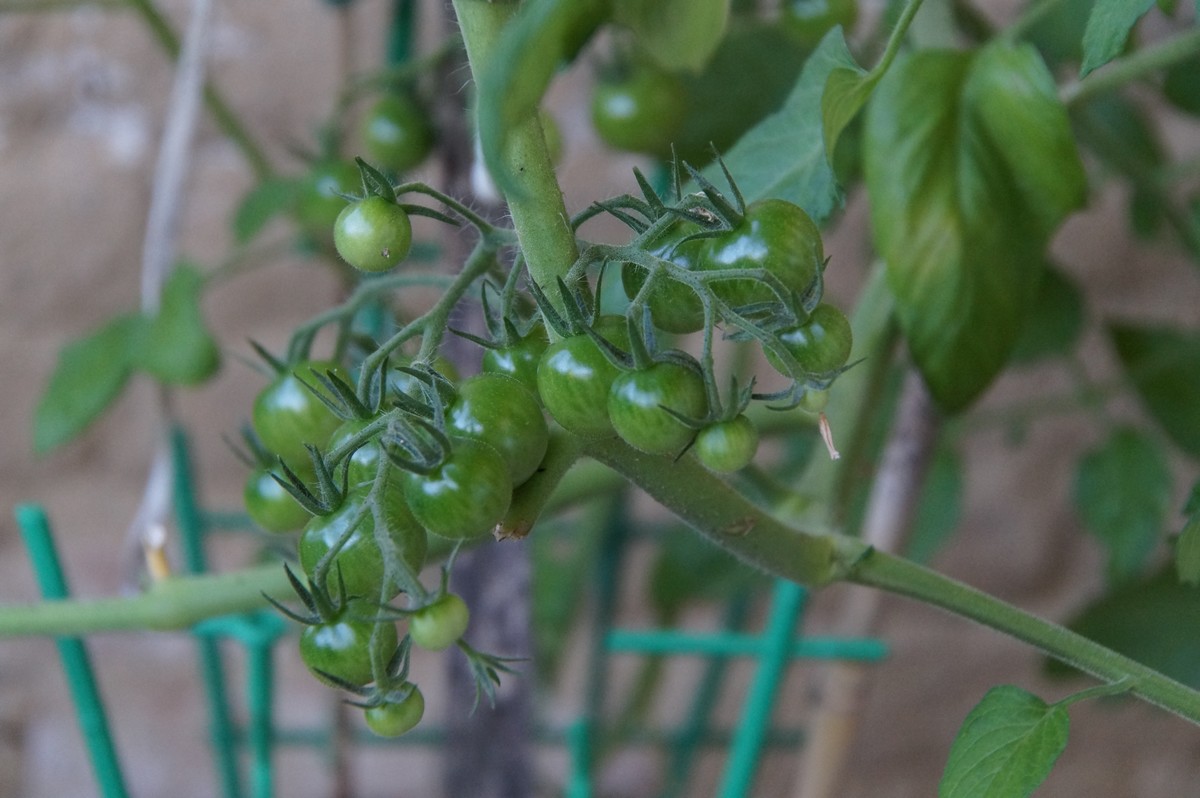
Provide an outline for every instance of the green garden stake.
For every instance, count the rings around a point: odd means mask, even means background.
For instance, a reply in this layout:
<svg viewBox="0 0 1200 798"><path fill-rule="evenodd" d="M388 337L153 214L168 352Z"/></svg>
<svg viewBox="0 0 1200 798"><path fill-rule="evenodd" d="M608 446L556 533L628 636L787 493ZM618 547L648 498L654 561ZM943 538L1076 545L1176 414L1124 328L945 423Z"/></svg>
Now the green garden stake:
<svg viewBox="0 0 1200 798"><path fill-rule="evenodd" d="M721 798L738 798L750 794L762 744L769 726L776 693L786 666L794 629L806 596L804 589L792 582L779 580L774 587L772 604L764 635L766 646L761 656L759 667L743 706L741 721L733 742L721 787L717 794Z"/></svg>
<svg viewBox="0 0 1200 798"><path fill-rule="evenodd" d="M389 32L387 46L387 64L396 65L407 63L411 59L413 46L415 26L415 3L411 0L394 0L391 26Z"/></svg>
<svg viewBox="0 0 1200 798"><path fill-rule="evenodd" d="M81 639L60 637L56 641L69 687L102 798L126 798L127 794L123 776L110 733L104 705L97 686L86 649ZM24 504L15 508L15 516L30 557L43 598L52 600L68 598L69 593L45 512L38 505Z"/></svg>
<svg viewBox="0 0 1200 798"><path fill-rule="evenodd" d="M227 798L241 798L242 793L233 726L226 689L224 671L219 642L209 636L198 636L197 643L200 669L209 708L210 740L223 795ZM171 442L174 504L186 569L190 573L200 573L207 569L203 541L205 530L203 515L197 503L186 435L182 428L176 426L171 429Z"/></svg>

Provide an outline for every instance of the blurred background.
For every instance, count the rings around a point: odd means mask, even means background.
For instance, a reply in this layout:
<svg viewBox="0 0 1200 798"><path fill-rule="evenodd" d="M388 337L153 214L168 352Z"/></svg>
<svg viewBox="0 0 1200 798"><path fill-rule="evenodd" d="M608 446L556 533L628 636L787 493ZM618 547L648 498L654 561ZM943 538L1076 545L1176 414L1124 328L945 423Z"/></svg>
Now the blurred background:
<svg viewBox="0 0 1200 798"><path fill-rule="evenodd" d="M137 377L116 405L79 440L39 458L32 455L31 420L60 348L113 315L137 307L143 234L173 69L136 14L121 3L57 4L0 1L0 375L0 602L33 602L39 595L9 509L20 502L41 502L52 517L74 595L92 598L128 592L136 583L140 550L126 535L141 496L155 440L153 384ZM937 568L1049 618L1064 621L1103 589L1103 552L1083 531L1070 500L1075 463L1098 434L1079 416L1038 419L1015 436L1007 426L983 423L961 434L965 486L956 534L933 559ZM1050 700L1085 684L1048 680L1038 654L1004 637L907 601L887 597L876 626L891 655L871 668L862 719L839 796L932 796L951 742L966 713L992 685L1012 682ZM358 0L347 15L313 2L219 2L210 47L210 76L281 172L305 169L295 150L314 147L315 131L334 105L340 73L370 70L383 60L390 3ZM294 325L335 302L341 290L336 277L294 246L288 222L276 219L263 234L270 261L206 295L203 310L226 355L221 373L202 388L178 392L178 411L192 437L202 499L213 508L237 509L246 472L221 439L242 425L263 378L238 360L251 357L249 338L278 352ZM132 795L189 798L216 794L192 641L186 634L100 634L89 641ZM1063 227L1052 244L1058 264L1086 292L1088 312L1196 324L1200 290L1194 266L1165 238L1135 239L1126 222L1128 191L1113 181ZM1090 702L1073 708L1071 743L1040 794L1070 797L1191 795L1200 776L1200 734L1181 720L1133 702ZM0 641L0 798L55 798L97 794L51 639ZM239 152L205 115L197 130L179 234L179 253L210 267L235 249L229 221L254 180ZM566 152L560 169L569 211L634 188L630 167L652 168L647 158L613 152L597 139L588 117L594 60L585 58L555 82L548 105L562 129ZM369 747L349 755L355 796L441 795L442 753L428 749ZM848 307L869 268L865 197L853 192L825 236L830 294ZM318 723L339 698L310 679L285 645L277 654L279 723ZM654 796L661 762L654 752L632 747L609 758L599 777L602 796ZM281 750L274 761L280 796L333 795L335 775L320 752ZM1048 363L1007 374L987 394L976 414L1071 387L1061 367ZM586 656L568 643L565 676L540 704L550 717L569 718L578 708ZM775 717L780 725L801 726L811 698L813 665L791 667ZM754 796L794 795L796 752L786 748L765 758ZM1196 121L1164 109L1156 115L1168 151L1193 157L1200 148ZM1092 328L1080 349L1086 368L1100 381L1117 373L1108 343ZM561 747L538 748L539 794L556 794L568 768ZM815 597L805 628L821 632L851 589L838 587ZM432 720L445 708L437 681L443 663L430 656L419 664ZM701 759L689 795L712 795L723 761L718 750ZM722 717L734 718L752 670L739 665L717 708ZM666 715L696 681L686 662L655 706ZM702 603L685 611L681 622L697 629L712 625L719 609ZM421 42L439 42L447 30L437 11L421 17ZM1172 508L1180 506L1197 469L1179 460ZM647 620L636 593L619 601L620 617L632 625ZM252 546L219 546L218 565L233 566L251 554ZM1015 12L1012 2L976 2L985 17L1004 21ZM190 3L164 0L159 7L181 31ZM241 655L230 649L231 684L240 685ZM865 3L858 24L869 27L882 9ZM628 683L634 667L618 658L617 686ZM433 164L417 174L437 184L440 170ZM620 236L616 227L596 227L594 235ZM1115 412L1139 418L1133 402Z"/></svg>

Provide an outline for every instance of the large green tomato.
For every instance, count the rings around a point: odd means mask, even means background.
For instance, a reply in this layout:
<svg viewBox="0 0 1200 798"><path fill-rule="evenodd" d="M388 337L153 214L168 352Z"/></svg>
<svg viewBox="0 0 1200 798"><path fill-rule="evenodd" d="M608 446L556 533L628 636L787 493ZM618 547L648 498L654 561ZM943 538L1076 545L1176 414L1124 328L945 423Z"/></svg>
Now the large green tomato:
<svg viewBox="0 0 1200 798"><path fill-rule="evenodd" d="M446 427L449 434L479 440L491 446L504 458L514 486L522 484L536 471L545 455L549 440L548 428L541 408L535 396L517 380L503 375L485 373L471 377L458 386L458 396L446 410Z"/></svg>
<svg viewBox="0 0 1200 798"><path fill-rule="evenodd" d="M823 303L817 306L806 323L779 334L780 340L788 351L808 373L823 374L834 371L845 365L851 353L853 343L851 326L845 315L835 306ZM775 355L767 350L766 355L769 363L782 374L788 374L783 364Z"/></svg>
<svg viewBox="0 0 1200 798"><path fill-rule="evenodd" d="M301 659L314 675L325 682L324 673L352 685L363 686L373 681L370 652L370 638L376 626L374 622L343 618L336 621L305 626L301 634L299 644ZM381 626L380 634L383 647L390 651L396 648L398 640L395 624L386 623Z"/></svg>
<svg viewBox="0 0 1200 798"><path fill-rule="evenodd" d="M600 82L595 87L592 102L592 122L600 138L614 149L665 156L670 154L670 147L681 127L687 111L686 88L678 77L647 64L631 65L629 73L621 80Z"/></svg>
<svg viewBox="0 0 1200 798"><path fill-rule="evenodd" d="M342 161L326 161L314 165L302 183L296 206L296 218L304 232L320 245L330 248L333 244L333 229L337 218L348 202L340 195L349 195L362 190L362 182L358 168L354 163Z"/></svg>
<svg viewBox="0 0 1200 798"><path fill-rule="evenodd" d="M410 693L402 700L398 702L386 702L377 706L367 708L364 713L368 728L375 734L382 737L397 737L403 735L419 724L425 709L425 703L422 692L413 684Z"/></svg>
<svg viewBox="0 0 1200 798"><path fill-rule="evenodd" d="M392 94L383 97L371 108L364 120L363 131L364 146L372 163L385 170L398 173L406 172L420 164L430 153L434 139L429 110L425 108L409 94Z"/></svg>
<svg viewBox="0 0 1200 798"><path fill-rule="evenodd" d="M408 254L412 241L412 228L406 211L396 203L379 196L370 196L347 205L338 216L334 226L334 244L339 255L352 266L364 272L373 273L385 272L397 266Z"/></svg>
<svg viewBox="0 0 1200 798"><path fill-rule="evenodd" d="M647 301L654 324L664 331L680 334L692 333L702 329L704 322L703 304L696 293L687 285L675 280L664 277L659 280L650 293ZM705 243L703 239L694 239L681 243L685 230L695 231L694 227L680 224L672 227L669 232L647 249L652 254L690 271L697 269ZM622 266L622 283L627 297L633 300L646 281L646 271L630 262Z"/></svg>
<svg viewBox="0 0 1200 798"><path fill-rule="evenodd" d="M477 538L487 535L502 520L510 505L513 485L508 466L503 457L491 446L473 438L452 437L450 450L441 465L428 475L406 472L401 476L404 495L414 516L432 534L456 540Z"/></svg>
<svg viewBox="0 0 1200 798"><path fill-rule="evenodd" d="M469 622L469 608L460 596L447 592L431 604L419 610L409 618L409 634L414 644L429 651L442 651L455 644L466 632Z"/></svg>
<svg viewBox="0 0 1200 798"><path fill-rule="evenodd" d="M243 495L247 512L253 522L266 531L279 533L300 530L312 516L294 497L278 483L267 469L258 468L251 473L246 482Z"/></svg>
<svg viewBox="0 0 1200 798"><path fill-rule="evenodd" d="M613 427L608 417L607 406L609 390L620 371L599 349L589 335L582 334L561 339L549 345L539 362L537 376L538 390L545 408L564 429L582 437L598 438L613 435ZM600 319L595 328L604 338L619 347L629 346L624 317L608 316Z"/></svg>
<svg viewBox="0 0 1200 798"><path fill-rule="evenodd" d="M293 469L306 472L311 471L310 459L304 444L323 446L333 432L342 422L323 402L306 387L305 383L319 389L320 382L317 376L331 370L340 378L348 382L349 376L338 364L330 361L305 361L292 365L289 370L279 375L256 397L252 412L252 420L255 433L268 450L282 458Z"/></svg>
<svg viewBox="0 0 1200 798"><path fill-rule="evenodd" d="M654 364L647 368L621 374L612 384L607 403L609 418L618 435L633 447L650 454L677 455L693 438L695 430L683 423L668 410L689 418L702 418L707 414L708 404L704 380L698 371L678 363L664 362Z"/></svg>
<svg viewBox="0 0 1200 798"><path fill-rule="evenodd" d="M802 295L809 290L823 268L824 260L823 246L819 230L804 210L791 202L779 199L765 199L751 204L746 210L743 221L738 227L708 240L700 259L700 268L709 270L728 269L763 269L779 280L785 288ZM777 295L757 279L732 279L709 283L714 293L733 307L778 300Z"/></svg>

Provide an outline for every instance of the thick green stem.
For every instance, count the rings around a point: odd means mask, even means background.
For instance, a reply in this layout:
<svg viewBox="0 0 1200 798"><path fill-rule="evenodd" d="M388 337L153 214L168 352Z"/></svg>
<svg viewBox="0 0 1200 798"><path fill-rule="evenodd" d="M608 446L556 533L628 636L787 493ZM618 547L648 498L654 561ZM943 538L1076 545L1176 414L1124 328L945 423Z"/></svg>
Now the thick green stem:
<svg viewBox="0 0 1200 798"><path fill-rule="evenodd" d="M856 541L842 547L848 571L847 581L879 588L934 605L998 630L1034 646L1053 657L1111 684L1120 684L1134 695L1200 725L1200 693L1160 673L1069 630L1030 614L987 594L924 567L887 553L865 547Z"/></svg>
<svg viewBox="0 0 1200 798"><path fill-rule="evenodd" d="M539 286L547 288L555 283L556 278L565 275L578 255L576 242L538 116L533 114L509 131L507 148L503 155L507 171L520 176L524 192L507 197L508 206L530 274ZM518 4L485 0L455 0L454 7L457 14L472 73L477 84L487 65L503 30L518 8ZM548 294L556 298L557 290Z"/></svg>
<svg viewBox="0 0 1200 798"><path fill-rule="evenodd" d="M638 452L618 439L613 438L586 442L583 452L624 476L712 542L748 563L774 575L807 586L820 586L841 578L843 573L835 555L835 536L817 535L795 529L770 516L752 504L723 481L699 465L693 458L685 457L672 464L667 458Z"/></svg>
<svg viewBox="0 0 1200 798"><path fill-rule="evenodd" d="M214 616L256 610L267 606L263 592L283 601L293 594L281 564L275 563L229 574L174 577L156 584L138 597L86 600L52 601L29 605L0 605L0 637L35 636L72 636L104 631L145 629L162 630L184 629L200 621Z"/></svg>

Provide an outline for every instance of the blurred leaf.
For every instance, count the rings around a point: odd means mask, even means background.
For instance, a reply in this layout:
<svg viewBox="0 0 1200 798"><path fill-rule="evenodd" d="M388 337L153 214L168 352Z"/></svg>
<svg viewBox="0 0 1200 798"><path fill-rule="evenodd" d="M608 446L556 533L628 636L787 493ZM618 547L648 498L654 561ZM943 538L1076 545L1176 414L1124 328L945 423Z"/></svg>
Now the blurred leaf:
<svg viewBox="0 0 1200 798"><path fill-rule="evenodd" d="M615 0L615 20L632 29L642 51L664 68L671 71L690 70L697 71L705 65L723 38L730 15L730 0Z"/></svg>
<svg viewBox="0 0 1200 798"><path fill-rule="evenodd" d="M1011 356L1014 363L1027 363L1053 356L1066 354L1073 349L1082 331L1084 322L1084 298L1077 286L1057 268L1047 264L1044 268L1037 295Z"/></svg>
<svg viewBox="0 0 1200 798"><path fill-rule="evenodd" d="M252 240L272 218L291 209L295 203L299 189L299 183L293 179L276 177L266 179L253 188L243 197L236 210L233 222L234 237L237 243L244 244Z"/></svg>
<svg viewBox="0 0 1200 798"><path fill-rule="evenodd" d="M876 246L887 264L888 283L896 299L898 318L914 357L937 403L946 411L962 410L988 386L1008 359L1036 295L1047 239L1068 213L1084 203L1086 186L1081 162L1051 75L1032 47L995 43L973 52L922 50L893 69L873 98L867 118L866 181L872 198L871 219Z"/></svg>
<svg viewBox="0 0 1200 798"><path fill-rule="evenodd" d="M1187 585L1196 586L1200 585L1200 511L1191 515L1176 541L1175 556L1176 570L1179 581Z"/></svg>
<svg viewBox="0 0 1200 798"><path fill-rule="evenodd" d="M649 575L650 597L656 611L661 618L673 619L686 604L695 601L720 601L764 578L723 550L709 543L687 528L672 528L664 537Z"/></svg>
<svg viewBox="0 0 1200 798"><path fill-rule="evenodd" d="M748 202L767 197L777 197L799 204L817 223L826 218L843 200L825 152L821 106L826 83L833 70L839 68L858 69L838 28L827 34L805 65L793 90L781 108L743 136L724 157L726 165L737 178L739 187ZM708 167L707 176L719 185L724 181L718 168Z"/></svg>
<svg viewBox="0 0 1200 798"><path fill-rule="evenodd" d="M145 320L139 314L127 314L113 318L98 330L67 345L60 351L56 367L35 411L33 442L35 452L43 453L73 439L87 428L120 394L132 370L132 360Z"/></svg>
<svg viewBox="0 0 1200 798"><path fill-rule="evenodd" d="M1121 174L1133 171L1151 171L1163 165L1166 156L1154 119L1138 104L1119 94L1109 93L1093 98L1082 107L1071 110L1080 141L1112 169Z"/></svg>
<svg viewBox="0 0 1200 798"><path fill-rule="evenodd" d="M1143 239L1151 239L1157 233L1166 217L1166 213L1168 206L1167 198L1162 192L1134 186L1129 199L1129 214L1131 228L1137 236Z"/></svg>
<svg viewBox="0 0 1200 798"><path fill-rule="evenodd" d="M962 459L954 449L944 448L938 451L930 467L922 493L907 546L906 556L913 561L924 564L928 563L954 532L961 517L964 487Z"/></svg>
<svg viewBox="0 0 1200 798"><path fill-rule="evenodd" d="M1153 439L1132 428L1121 428L1114 431L1103 445L1087 454L1079 463L1075 486L1075 503L1088 530L1098 538L1109 552L1108 578L1112 585L1134 578L1161 537L1170 499L1171 476L1164 454Z"/></svg>
<svg viewBox="0 0 1200 798"><path fill-rule="evenodd" d="M1080 73L1082 77L1116 57L1124 47L1134 25L1154 4L1154 0L1097 0L1088 18L1083 38L1083 62Z"/></svg>
<svg viewBox="0 0 1200 798"><path fill-rule="evenodd" d="M1166 71L1163 87L1163 94L1177 109L1193 115L1200 115L1200 53L1172 65Z"/></svg>
<svg viewBox="0 0 1200 798"><path fill-rule="evenodd" d="M938 798L1026 798L1043 782L1067 744L1069 725L1068 713L1062 706L1048 705L1039 698L1017 687L1005 685L992 688L967 716L952 746L946 768L939 786Z"/></svg>
<svg viewBox="0 0 1200 798"><path fill-rule="evenodd" d="M1133 386L1150 414L1176 445L1195 458L1200 459L1200 346L1200 334L1163 327L1135 326L1131 324L1111 324L1109 331L1119 358Z"/></svg>
<svg viewBox="0 0 1200 798"><path fill-rule="evenodd" d="M688 111L675 143L677 156L697 166L713 161L713 148L724 154L748 131L770 114L779 110L793 89L808 54L786 30L761 20L741 21L731 27L703 70L697 74L687 73L681 74L688 102Z"/></svg>
<svg viewBox="0 0 1200 798"><path fill-rule="evenodd" d="M822 97L823 135L827 161L833 162L837 143L842 133L866 102L875 86L881 78L883 73L873 73L857 67L851 68L836 68L829 74Z"/></svg>
<svg viewBox="0 0 1200 798"><path fill-rule="evenodd" d="M554 681L563 656L567 650L567 640L580 608L603 535L604 525L595 518L586 516L571 522L557 520L544 524L529 538L532 569L532 616L537 667L541 678L546 681Z"/></svg>
<svg viewBox="0 0 1200 798"><path fill-rule="evenodd" d="M1192 687L1200 688L1200 636L1195 633L1200 627L1200 590L1179 583L1173 568L1167 568L1149 578L1123 585L1087 607L1069 624L1069 628L1094 641ZM1047 664L1048 673L1060 676L1078 673L1072 667L1051 659Z"/></svg>
<svg viewBox="0 0 1200 798"><path fill-rule="evenodd" d="M1025 32L1025 38L1037 47L1050 65L1055 66L1064 61L1079 62L1082 58L1082 40L1086 24L1096 0L1066 0L1052 4L1051 9L1039 17ZM1040 0L1030 0L1029 5Z"/></svg>
<svg viewBox="0 0 1200 798"><path fill-rule="evenodd" d="M194 385L205 381L216 372L220 364L220 350L214 338L207 329L200 306L205 277L197 267L186 263L176 266L164 284L158 314L144 326L142 339L135 355L135 365L166 385Z"/></svg>

